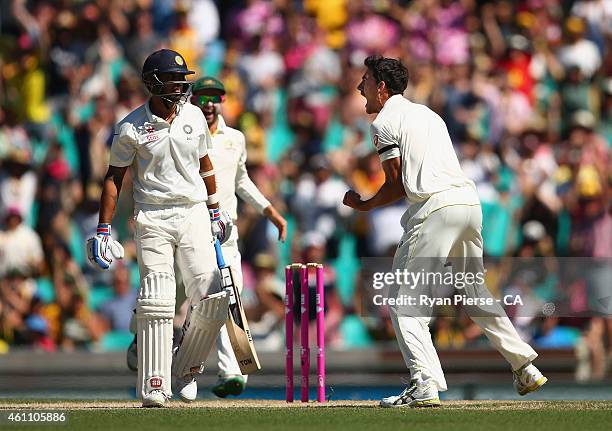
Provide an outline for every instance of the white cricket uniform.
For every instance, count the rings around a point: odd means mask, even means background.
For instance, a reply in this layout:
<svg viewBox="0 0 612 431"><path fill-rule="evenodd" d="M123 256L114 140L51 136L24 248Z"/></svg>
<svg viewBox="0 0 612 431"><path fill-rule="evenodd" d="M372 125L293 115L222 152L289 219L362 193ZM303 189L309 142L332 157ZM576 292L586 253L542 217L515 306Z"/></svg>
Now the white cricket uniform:
<svg viewBox="0 0 612 431"><path fill-rule="evenodd" d="M171 124L151 113L148 102L132 112L116 126L109 165L119 167L131 166L133 176L136 230L135 235L141 283L137 301L137 319L162 320L138 331L138 349L150 351L151 346L142 343L152 343L154 351L158 344L162 346L154 358L139 367L140 396L160 386L170 396L170 362L172 343L172 320L176 295L174 267L175 260L185 285L185 294L193 304L206 295L220 289L209 216L206 204L207 194L204 182L199 174L200 159L206 155L211 140L204 116L198 108L188 104L178 104L176 116Z"/></svg>
<svg viewBox="0 0 612 431"><path fill-rule="evenodd" d="M453 270L477 272L482 267L483 245L481 236L482 220L481 208L475 186L462 172L444 121L426 106L410 102L401 95L395 95L387 100L371 127L373 141L382 162L397 157L401 158L402 183L410 206L400 220L404 231L393 260L393 271L398 269L416 273L422 270L443 272L447 262L453 262ZM435 384L440 391L448 389L429 330L432 310L390 307L392 321L401 351L413 379ZM515 370L537 357L536 352L522 340L501 308L497 306L492 315L486 311L465 307L466 311ZM490 294L484 283L478 287L465 288L465 294L472 297L485 297ZM398 295L409 294L406 287L400 286Z"/></svg>
<svg viewBox="0 0 612 431"><path fill-rule="evenodd" d="M219 115L217 128L212 137L212 146L209 150L209 155L213 163L217 185L220 207L228 211L233 220L237 220L237 196L254 207L261 214L270 203L257 188L248 175L246 167L247 155L245 137L242 132L226 125L223 117ZM230 343L226 328L224 325L217 340L217 348L219 360L219 376L241 375L240 370ZM231 238L221 246L227 264L231 267L238 290L242 292L243 282L241 267L241 257L238 247L238 228L232 230Z"/></svg>

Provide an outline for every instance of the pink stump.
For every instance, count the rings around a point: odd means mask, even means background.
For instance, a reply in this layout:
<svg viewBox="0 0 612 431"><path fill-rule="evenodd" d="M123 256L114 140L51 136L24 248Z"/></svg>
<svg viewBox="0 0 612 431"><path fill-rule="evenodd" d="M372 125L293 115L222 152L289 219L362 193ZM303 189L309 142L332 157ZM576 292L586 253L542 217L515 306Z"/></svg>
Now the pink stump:
<svg viewBox="0 0 612 431"><path fill-rule="evenodd" d="M286 281L285 300L285 331L286 353L286 402L293 402L294 398L293 356L293 308L294 304L293 297L293 272L291 266L287 266L285 272Z"/></svg>
<svg viewBox="0 0 612 431"><path fill-rule="evenodd" d="M308 274L308 269L306 265L304 265L300 268L301 290L301 322L300 320L301 329L301 402L308 402L309 398L309 380L310 360L309 337L309 309Z"/></svg>
<svg viewBox="0 0 612 431"><path fill-rule="evenodd" d="M317 398L318 402L325 402L325 343L324 339L325 335L324 322L324 270L322 265L318 265L316 271L316 317L317 339L318 354L317 357L318 381L318 389Z"/></svg>

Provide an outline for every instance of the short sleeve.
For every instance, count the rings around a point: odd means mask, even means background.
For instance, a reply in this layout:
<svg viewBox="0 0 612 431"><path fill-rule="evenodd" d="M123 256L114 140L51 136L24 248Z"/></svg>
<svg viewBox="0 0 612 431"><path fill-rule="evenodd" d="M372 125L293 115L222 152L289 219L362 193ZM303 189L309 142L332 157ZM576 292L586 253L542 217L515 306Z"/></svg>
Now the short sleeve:
<svg viewBox="0 0 612 431"><path fill-rule="evenodd" d="M379 155L381 162L394 158L400 157L401 155L400 149L398 144L398 140L394 137L392 132L387 125L378 125L374 123L371 126L371 133L373 144Z"/></svg>
<svg viewBox="0 0 612 431"><path fill-rule="evenodd" d="M132 132L132 127L130 123L123 123L115 127L115 132L111 146L109 164L112 166L121 167L130 166L132 163L136 153L136 140L134 135Z"/></svg>

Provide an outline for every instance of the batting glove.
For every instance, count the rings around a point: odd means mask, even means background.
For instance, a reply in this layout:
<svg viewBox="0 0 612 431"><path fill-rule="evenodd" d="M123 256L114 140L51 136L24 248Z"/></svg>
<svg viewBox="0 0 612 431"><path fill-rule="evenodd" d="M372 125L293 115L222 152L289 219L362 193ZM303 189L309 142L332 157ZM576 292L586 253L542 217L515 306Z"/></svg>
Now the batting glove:
<svg viewBox="0 0 612 431"><path fill-rule="evenodd" d="M87 242L87 251L89 261L94 265L104 270L109 268L114 258L117 259L123 259L124 255L124 249L122 245L111 237L111 224L98 224L96 236L90 238Z"/></svg>
<svg viewBox="0 0 612 431"><path fill-rule="evenodd" d="M234 225L232 219L227 211L220 211L220 209L216 208L213 209L209 208L209 212L211 224L211 230L213 239L217 238L222 245L229 239Z"/></svg>

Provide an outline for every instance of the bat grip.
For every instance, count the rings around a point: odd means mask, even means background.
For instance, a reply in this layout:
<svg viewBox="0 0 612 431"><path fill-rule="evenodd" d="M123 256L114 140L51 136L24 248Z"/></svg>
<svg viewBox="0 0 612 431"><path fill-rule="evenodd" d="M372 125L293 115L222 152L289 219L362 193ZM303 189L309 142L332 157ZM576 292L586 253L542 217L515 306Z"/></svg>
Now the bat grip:
<svg viewBox="0 0 612 431"><path fill-rule="evenodd" d="M214 247L216 256L217 264L219 268L223 268L226 267L221 247L221 245L218 239L215 239Z"/></svg>

